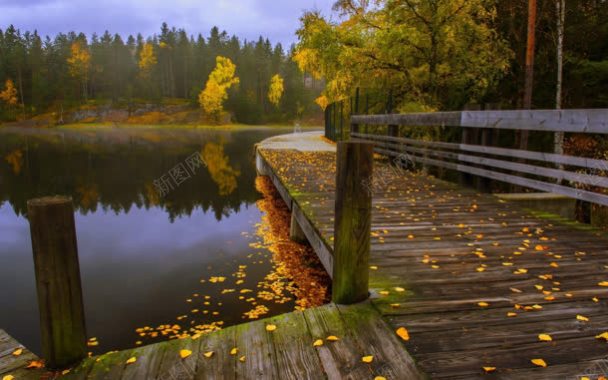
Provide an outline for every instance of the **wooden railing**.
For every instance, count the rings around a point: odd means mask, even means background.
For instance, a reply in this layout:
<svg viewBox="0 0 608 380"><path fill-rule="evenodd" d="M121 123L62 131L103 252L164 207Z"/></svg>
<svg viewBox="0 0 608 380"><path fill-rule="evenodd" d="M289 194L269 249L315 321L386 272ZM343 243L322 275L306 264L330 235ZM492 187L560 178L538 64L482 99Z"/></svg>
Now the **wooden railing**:
<svg viewBox="0 0 608 380"><path fill-rule="evenodd" d="M608 195L603 194L608 187L608 160L491 146L484 134L497 130L560 132L608 135L608 109L572 110L467 111L406 114L369 115L352 115L351 120L351 138L373 142L376 152L394 157L401 157L423 165L435 166L485 178L542 191L555 193L608 207ZM458 127L463 129L461 142L425 141L399 136L399 129L391 126L423 127L428 126ZM387 134L369 133L359 133L359 125L388 126ZM470 130L477 127L482 133L482 144L472 143Z"/></svg>

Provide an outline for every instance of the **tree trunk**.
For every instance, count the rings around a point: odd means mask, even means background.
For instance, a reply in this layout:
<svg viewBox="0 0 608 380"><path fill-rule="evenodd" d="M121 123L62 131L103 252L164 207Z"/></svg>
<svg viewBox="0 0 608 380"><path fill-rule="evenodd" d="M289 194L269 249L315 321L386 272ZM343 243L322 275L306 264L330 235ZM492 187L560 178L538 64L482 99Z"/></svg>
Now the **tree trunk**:
<svg viewBox="0 0 608 380"><path fill-rule="evenodd" d="M557 28L557 74L556 97L556 109L562 109L562 91L563 69L563 48L564 32L565 10L565 0L556 0ZM554 152L557 154L563 154L563 148L564 132L555 132L554 137ZM562 167L564 166L560 165L558 166Z"/></svg>
<svg viewBox="0 0 608 380"><path fill-rule="evenodd" d="M524 97L523 104L524 109L532 109L533 80L534 72L535 37L535 30L537 6L536 0L528 0L529 7L528 12L527 46L526 52L525 75ZM519 141L519 148L523 150L527 149L529 131L521 131Z"/></svg>

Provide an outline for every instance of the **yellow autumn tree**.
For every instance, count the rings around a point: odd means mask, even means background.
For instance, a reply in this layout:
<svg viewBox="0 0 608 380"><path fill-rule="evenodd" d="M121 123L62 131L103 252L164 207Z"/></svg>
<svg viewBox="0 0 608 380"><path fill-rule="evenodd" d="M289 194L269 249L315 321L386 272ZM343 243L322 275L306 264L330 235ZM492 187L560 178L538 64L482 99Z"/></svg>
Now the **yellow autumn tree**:
<svg viewBox="0 0 608 380"><path fill-rule="evenodd" d="M18 101L17 96L17 91L13 81L11 79L7 79L5 83L5 87L3 91L1 92L0 93L0 99L10 107L16 105Z"/></svg>
<svg viewBox="0 0 608 380"><path fill-rule="evenodd" d="M269 101L276 107L278 107L284 91L284 80L279 74L275 74L271 79L268 95Z"/></svg>
<svg viewBox="0 0 608 380"><path fill-rule="evenodd" d="M223 111L223 103L228 97L228 91L232 86L240 83L239 78L235 76L236 71L236 67L229 58L218 56L216 59L216 66L209 76L204 90L199 95L199 103L205 112L218 122Z"/></svg>
<svg viewBox="0 0 608 380"><path fill-rule="evenodd" d="M88 75L91 59L90 54L86 48L82 46L81 42L77 41L71 44L71 53L67 60L70 75L80 80L81 82L84 100L87 101L87 87Z"/></svg>
<svg viewBox="0 0 608 380"><path fill-rule="evenodd" d="M141 51L139 55L139 59L138 64L140 71L140 75L144 78L149 78L152 70L157 63L157 59L153 49L153 45L150 43L145 43L143 46Z"/></svg>

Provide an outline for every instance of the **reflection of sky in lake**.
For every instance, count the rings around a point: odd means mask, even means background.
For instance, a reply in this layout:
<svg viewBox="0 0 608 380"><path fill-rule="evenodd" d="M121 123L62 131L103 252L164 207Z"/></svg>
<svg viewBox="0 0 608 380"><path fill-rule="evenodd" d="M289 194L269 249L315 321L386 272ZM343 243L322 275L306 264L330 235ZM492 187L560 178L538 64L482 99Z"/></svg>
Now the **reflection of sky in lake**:
<svg viewBox="0 0 608 380"><path fill-rule="evenodd" d="M129 173L133 180L132 188L118 188L115 194L96 184L112 180L114 161L108 161L103 154L93 155L91 161L98 177L91 177L90 166L80 176L99 189L100 200L121 196L115 203L91 205L75 215L88 334L101 340L96 352L132 347L137 339L149 343L153 341L138 337L134 330L138 327L180 323L186 329L192 325L221 321L228 325L244 321L242 315L253 308L252 304L238 299L238 294L221 294L224 288L246 288L255 290L257 285L272 269L269 251L253 248L249 244L256 242L254 231L262 216L254 202L261 197L253 188L255 170L252 158L241 154L244 144L251 145L276 131L249 135L242 140L234 133L235 144L226 144L226 153L231 163L236 162L241 173L236 191L231 194L230 203L226 203L226 197L217 196L218 186L203 172L182 186L161 205L137 206L128 199L137 199L143 191L136 187L153 180L166 169L160 166L145 173L135 170ZM44 170L45 160L54 159L57 152L43 150L31 152L29 173L27 166L18 176L0 169L0 186L11 185L0 190L6 199L0 207L0 327L29 348L39 353L39 325L29 225L24 216L15 214L15 199L23 209L23 199L31 197L19 193L20 188L36 194L44 193L48 178L38 178L37 171ZM163 153L138 150L132 153L122 152L123 156L134 160L136 168L144 163L155 165L153 158ZM293 310L294 304L289 302L281 305L266 303L272 314ZM245 282L236 287L234 275L240 265L247 265ZM195 293L210 296L211 306L203 306L196 298L191 304L185 301ZM76 207L84 208L78 201L78 193L69 193L70 189L76 188L70 180L61 178L67 194L75 197ZM224 284L200 283L201 279L207 279L212 276L226 276ZM166 208L176 205L191 211L170 216ZM192 308L209 309L210 315L191 315ZM56 157L67 165L79 159L67 157ZM116 213L111 206L120 201L124 208ZM79 178L79 167L74 165L72 178ZM175 321L179 315L188 315L188 319L181 322ZM6 153L0 142L0 157ZM211 317L211 311L219 311L219 316ZM191 154L192 148L184 148L185 154ZM106 189L112 189L111 182L104 185ZM180 158L172 158L170 162L180 162ZM224 215L218 219L217 209Z"/></svg>

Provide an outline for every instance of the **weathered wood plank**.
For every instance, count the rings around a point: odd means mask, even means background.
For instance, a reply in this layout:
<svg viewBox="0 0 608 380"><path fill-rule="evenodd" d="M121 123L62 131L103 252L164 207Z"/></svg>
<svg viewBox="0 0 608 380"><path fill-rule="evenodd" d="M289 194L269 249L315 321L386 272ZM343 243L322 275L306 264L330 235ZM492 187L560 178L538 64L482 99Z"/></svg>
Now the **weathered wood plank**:
<svg viewBox="0 0 608 380"><path fill-rule="evenodd" d="M281 334L281 331L267 331L265 327L271 323L264 321L257 321L255 322L242 324L236 327L236 345L239 349L238 357L243 360L237 361L236 368L236 377L242 379L246 378L265 379L275 379L279 376L277 368L277 363L275 359L275 348L272 340L271 335L276 333Z"/></svg>
<svg viewBox="0 0 608 380"><path fill-rule="evenodd" d="M303 312L312 337L314 342L319 339L324 341L323 345L316 347L324 370L330 380L348 379L355 380L369 376L369 369L365 366L361 366L361 358L364 354L358 347L356 342L357 336L356 331L351 330L346 327L338 310L334 303L323 307L308 309ZM326 339L330 336L338 337L339 341L330 341Z"/></svg>
<svg viewBox="0 0 608 380"><path fill-rule="evenodd" d="M271 335L272 342L274 343L277 367L277 373L281 374L281 379L322 379L326 378L320 359L313 345L313 341L302 312L294 312L289 314L272 318L268 321L277 326L276 334Z"/></svg>

